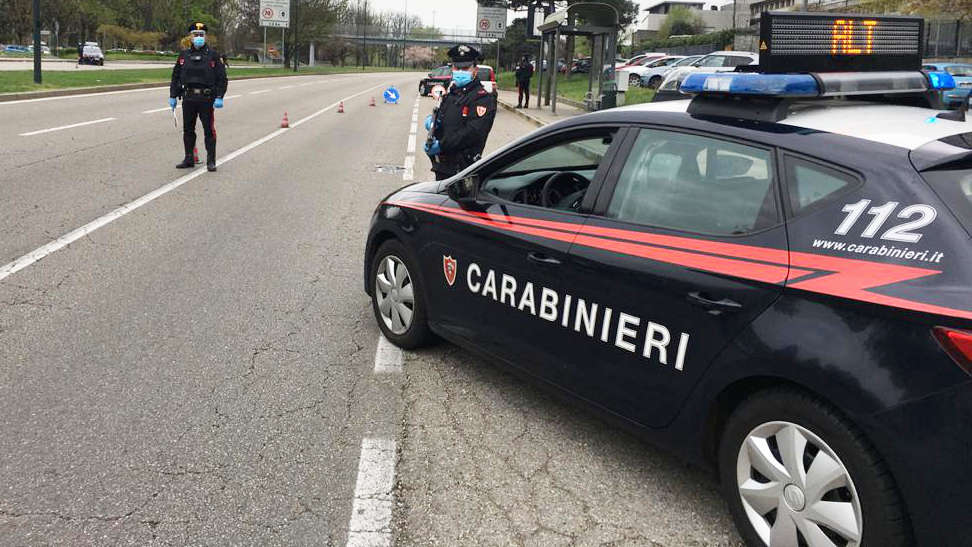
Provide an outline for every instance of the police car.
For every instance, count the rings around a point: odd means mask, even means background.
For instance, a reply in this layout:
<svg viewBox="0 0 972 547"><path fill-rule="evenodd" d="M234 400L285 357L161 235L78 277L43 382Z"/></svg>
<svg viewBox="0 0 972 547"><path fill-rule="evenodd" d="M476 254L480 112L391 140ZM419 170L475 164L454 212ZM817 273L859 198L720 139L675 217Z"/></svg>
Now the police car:
<svg viewBox="0 0 972 547"><path fill-rule="evenodd" d="M726 500L742 537L751 545L967 545L972 501L972 241L972 125L961 111L940 110L940 91L953 85L948 73L919 71L923 23L919 18L771 12L762 16L760 73L693 73L681 85L689 99L601 111L552 124L478 162L448 181L410 185L385 198L374 213L364 261L365 286L384 337L406 349L444 338L538 379L635 429L690 461L718 469Z"/></svg>

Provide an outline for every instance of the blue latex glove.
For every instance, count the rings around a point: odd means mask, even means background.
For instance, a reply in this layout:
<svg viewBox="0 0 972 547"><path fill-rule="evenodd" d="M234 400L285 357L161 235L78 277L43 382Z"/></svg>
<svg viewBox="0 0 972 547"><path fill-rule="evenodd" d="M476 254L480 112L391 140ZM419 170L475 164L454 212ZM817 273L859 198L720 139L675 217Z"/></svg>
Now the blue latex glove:
<svg viewBox="0 0 972 547"><path fill-rule="evenodd" d="M216 98L214 102L214 107L218 109L222 108L223 106L223 99L221 98Z"/></svg>
<svg viewBox="0 0 972 547"><path fill-rule="evenodd" d="M177 104L177 99L175 98L170 97L168 100L168 105L169 103L170 108L175 109Z"/></svg>
<svg viewBox="0 0 972 547"><path fill-rule="evenodd" d="M427 132L431 129L433 120L433 116L434 115L431 114L427 115L424 122L424 126Z"/></svg>
<svg viewBox="0 0 972 547"><path fill-rule="evenodd" d="M438 139L434 139L430 145L427 141L424 146L424 150L427 155L431 156L435 156L441 154L441 148Z"/></svg>

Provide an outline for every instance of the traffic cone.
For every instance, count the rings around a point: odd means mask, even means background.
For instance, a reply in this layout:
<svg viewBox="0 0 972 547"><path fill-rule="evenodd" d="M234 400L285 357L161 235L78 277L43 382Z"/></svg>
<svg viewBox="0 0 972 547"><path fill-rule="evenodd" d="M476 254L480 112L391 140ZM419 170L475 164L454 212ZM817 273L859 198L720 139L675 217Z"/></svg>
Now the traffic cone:
<svg viewBox="0 0 972 547"><path fill-rule="evenodd" d="M194 157L194 162L195 164L199 164L200 162L198 154L198 148L194 147L193 153Z"/></svg>
<svg viewBox="0 0 972 547"><path fill-rule="evenodd" d="M337 113L344 113L344 110L343 101L340 101L338 106Z"/></svg>
<svg viewBox="0 0 972 547"><path fill-rule="evenodd" d="M376 105L375 97L373 95L370 100L370 102L369 106L371 107L375 107Z"/></svg>
<svg viewBox="0 0 972 547"><path fill-rule="evenodd" d="M285 111L280 127L283 128L289 128L289 121L287 112Z"/></svg>

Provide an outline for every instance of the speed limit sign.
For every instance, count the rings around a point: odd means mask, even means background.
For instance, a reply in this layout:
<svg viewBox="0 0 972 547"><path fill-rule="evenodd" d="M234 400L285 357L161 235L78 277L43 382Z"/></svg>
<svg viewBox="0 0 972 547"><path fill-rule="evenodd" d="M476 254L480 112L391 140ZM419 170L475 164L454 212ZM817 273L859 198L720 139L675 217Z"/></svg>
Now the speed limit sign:
<svg viewBox="0 0 972 547"><path fill-rule="evenodd" d="M289 28L289 8L290 0L260 0L260 5L259 12L260 16L259 21L260 26Z"/></svg>

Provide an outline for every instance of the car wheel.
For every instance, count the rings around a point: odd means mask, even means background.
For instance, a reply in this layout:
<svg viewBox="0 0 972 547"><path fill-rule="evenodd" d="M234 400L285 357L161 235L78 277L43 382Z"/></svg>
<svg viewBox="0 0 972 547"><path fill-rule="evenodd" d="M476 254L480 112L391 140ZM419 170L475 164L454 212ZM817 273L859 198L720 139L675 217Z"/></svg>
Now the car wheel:
<svg viewBox="0 0 972 547"><path fill-rule="evenodd" d="M636 74L630 74L629 77L629 87L639 87L640 85L641 79L640 81L640 76Z"/></svg>
<svg viewBox="0 0 972 547"><path fill-rule="evenodd" d="M839 545L854 547L862 545L898 546L910 544L910 531L904 509L893 480L879 456L858 430L832 407L804 393L792 389L762 392L739 406L728 419L719 447L718 459L722 489L738 529L748 545L804 545L809 547Z"/></svg>
<svg viewBox="0 0 972 547"><path fill-rule="evenodd" d="M434 338L428 326L423 286L417 275L418 268L403 245L396 240L388 240L381 245L373 258L371 267L372 297L373 310L380 329L385 337L394 344L405 349L411 349L428 345Z"/></svg>
<svg viewBox="0 0 972 547"><path fill-rule="evenodd" d="M662 77L657 75L651 77L648 82L648 87L652 89L657 89L660 85L662 81Z"/></svg>
<svg viewBox="0 0 972 547"><path fill-rule="evenodd" d="M428 95L429 91L426 85L424 84L420 84L419 87L419 92L420 96L424 96Z"/></svg>

